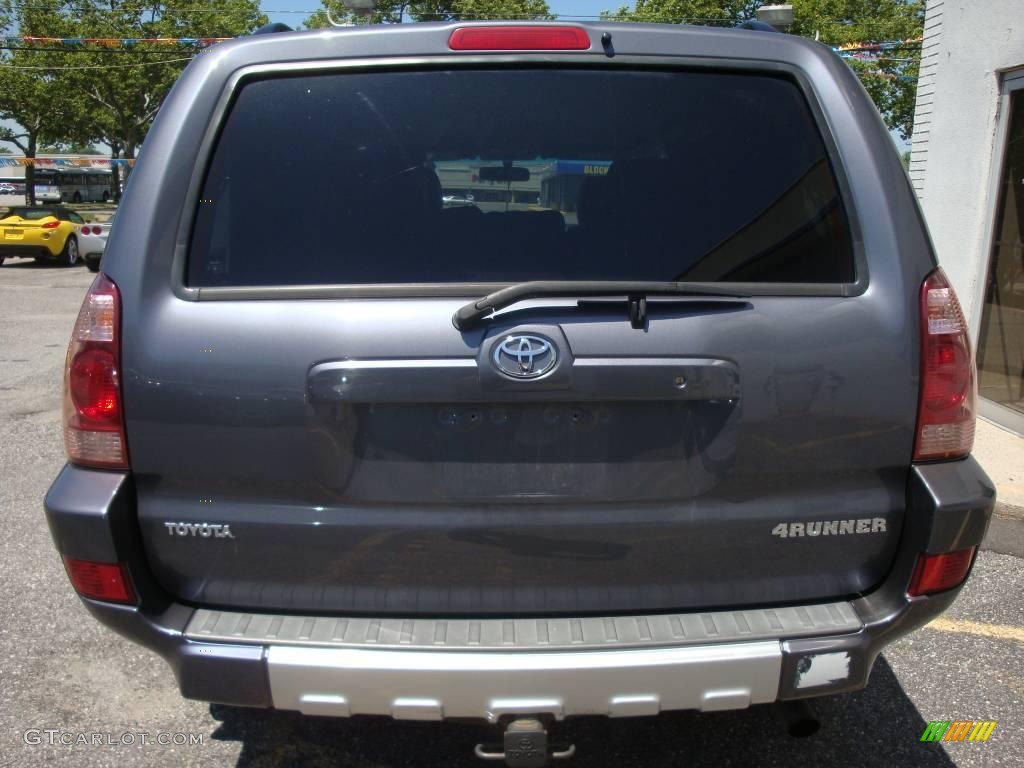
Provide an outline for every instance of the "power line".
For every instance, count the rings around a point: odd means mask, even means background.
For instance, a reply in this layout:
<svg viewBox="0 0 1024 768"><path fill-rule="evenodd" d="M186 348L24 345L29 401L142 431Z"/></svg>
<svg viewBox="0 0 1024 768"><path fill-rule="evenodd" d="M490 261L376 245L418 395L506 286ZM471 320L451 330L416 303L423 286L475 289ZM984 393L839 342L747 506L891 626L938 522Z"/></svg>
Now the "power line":
<svg viewBox="0 0 1024 768"><path fill-rule="evenodd" d="M141 62L126 64L102 65L58 66L46 66L42 65L36 66L13 65L4 63L0 63L0 68L7 68L17 70L31 70L62 71L81 70L85 69L96 70L122 69L124 68L154 66L165 64L191 61L195 57L185 57L183 58L166 59L157 61Z"/></svg>
<svg viewBox="0 0 1024 768"><path fill-rule="evenodd" d="M141 50L129 48L113 48L109 47L91 48L47 48L31 46L0 45L0 50L22 51L23 52L53 54L127 54L144 55L158 52L150 50ZM0 61L0 67L4 62Z"/></svg>

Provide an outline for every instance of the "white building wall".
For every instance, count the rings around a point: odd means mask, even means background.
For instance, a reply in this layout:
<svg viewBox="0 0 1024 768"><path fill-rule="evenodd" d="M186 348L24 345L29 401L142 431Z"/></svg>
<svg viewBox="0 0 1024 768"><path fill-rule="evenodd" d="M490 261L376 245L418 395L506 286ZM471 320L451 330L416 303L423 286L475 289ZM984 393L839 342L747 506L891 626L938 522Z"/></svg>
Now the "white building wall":
<svg viewBox="0 0 1024 768"><path fill-rule="evenodd" d="M927 170L927 163L934 98L935 78L939 60L939 46L942 28L943 0L936 0L927 4L921 55L921 62L914 116L914 127L909 172L914 188L920 198L923 194L924 182Z"/></svg>
<svg viewBox="0 0 1024 768"><path fill-rule="evenodd" d="M1002 72L1024 67L1024 0L928 0L922 56L922 70L916 106L910 175L920 199L942 265L956 289L972 327L977 328L975 313L979 313L989 257L988 233L993 209L998 156L995 144Z"/></svg>

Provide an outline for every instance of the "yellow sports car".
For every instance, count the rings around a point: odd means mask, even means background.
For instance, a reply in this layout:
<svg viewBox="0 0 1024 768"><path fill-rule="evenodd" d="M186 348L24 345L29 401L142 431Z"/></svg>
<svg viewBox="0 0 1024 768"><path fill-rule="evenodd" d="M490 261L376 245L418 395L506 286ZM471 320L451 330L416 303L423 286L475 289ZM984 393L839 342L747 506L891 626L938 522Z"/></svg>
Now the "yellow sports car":
<svg viewBox="0 0 1024 768"><path fill-rule="evenodd" d="M0 266L7 257L33 257L37 259L55 260L62 266L75 266L79 260L78 231L85 221L76 213L59 205L39 207L13 207L5 214L0 214Z"/></svg>

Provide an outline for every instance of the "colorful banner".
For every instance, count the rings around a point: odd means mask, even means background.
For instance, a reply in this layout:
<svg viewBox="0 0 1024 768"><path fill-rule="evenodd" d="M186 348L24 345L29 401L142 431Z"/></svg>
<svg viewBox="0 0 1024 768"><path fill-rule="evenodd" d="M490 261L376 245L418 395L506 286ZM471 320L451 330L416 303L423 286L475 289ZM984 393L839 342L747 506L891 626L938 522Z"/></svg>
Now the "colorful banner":
<svg viewBox="0 0 1024 768"><path fill-rule="evenodd" d="M862 51L876 51L891 50L919 45L923 42L923 38L915 38L901 41L868 42L856 42L848 43L832 46L833 51L839 52Z"/></svg>
<svg viewBox="0 0 1024 768"><path fill-rule="evenodd" d="M90 45L105 47L130 47L140 44L144 44L168 46L173 45L200 48L204 48L214 44L232 39L228 37L188 38L184 37L180 38L68 38L25 36L10 36L1 38L5 45L20 43L61 45L71 47Z"/></svg>
<svg viewBox="0 0 1024 768"><path fill-rule="evenodd" d="M135 166L135 159L112 158L36 158L14 157L0 155L0 167L15 167L32 165L43 168L90 168L109 169L116 166L123 167Z"/></svg>

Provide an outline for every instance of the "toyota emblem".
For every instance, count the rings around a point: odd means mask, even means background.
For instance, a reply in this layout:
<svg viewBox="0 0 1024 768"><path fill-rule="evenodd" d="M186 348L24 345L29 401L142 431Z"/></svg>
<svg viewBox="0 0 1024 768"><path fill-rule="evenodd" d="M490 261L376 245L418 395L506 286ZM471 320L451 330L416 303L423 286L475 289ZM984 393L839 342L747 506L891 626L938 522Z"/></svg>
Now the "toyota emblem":
<svg viewBox="0 0 1024 768"><path fill-rule="evenodd" d="M550 340L543 337L530 335L511 335L496 343L493 356L494 365L502 373L512 378L527 379L537 378L547 373L556 365L557 353L554 345Z"/></svg>

